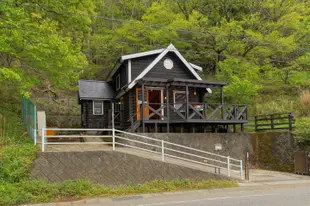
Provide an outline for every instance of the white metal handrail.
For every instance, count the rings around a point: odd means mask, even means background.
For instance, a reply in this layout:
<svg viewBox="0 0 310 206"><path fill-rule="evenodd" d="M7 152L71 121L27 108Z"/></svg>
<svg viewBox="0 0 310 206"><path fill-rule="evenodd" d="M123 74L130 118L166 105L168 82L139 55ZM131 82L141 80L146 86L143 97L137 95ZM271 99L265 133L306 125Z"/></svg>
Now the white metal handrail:
<svg viewBox="0 0 310 206"><path fill-rule="evenodd" d="M42 128L42 137L41 148L42 152L44 152L47 145L83 145L90 144L88 145L99 144L111 144L116 145L112 142L48 142L47 138L64 138L62 139L69 138L94 138L113 137L110 135L82 135L84 134L79 135L73 134L75 135L48 135L47 137L46 132L47 130L60 131L86 131L84 132L91 131L97 131L101 132L105 131L110 132L112 131L113 133L113 129L96 129L78 128Z"/></svg>
<svg viewBox="0 0 310 206"><path fill-rule="evenodd" d="M242 178L242 171L243 167L242 164L242 160L235 159L228 156L219 155L214 153L208 152L201 150L174 143L145 136L133 133L126 132L119 130L115 130L116 132L125 134L153 141L161 144L162 161L166 160L165 159L165 156L167 156L187 161L197 163L211 167L225 169L227 169L227 176L231 176L230 172L235 172L240 174L240 178ZM191 159L168 154L165 152L166 150L171 151L185 155L186 155L199 158L206 160L210 160L217 163L226 165L227 167L226 168L215 164L209 164L202 162L196 161ZM215 157L224 159L225 161L218 160L214 158L201 156L196 154L191 153L169 148L170 147L165 147L165 145L171 145L189 150L213 156ZM130 142L135 142L140 143L145 145L143 142L123 137L121 138ZM160 145L152 144L148 143L148 146L152 146L158 148L159 146ZM125 146L132 147L132 145L124 144L124 143L121 145ZM235 170L230 167L235 167L239 170ZM234 164L231 162L236 162L239 164Z"/></svg>
<svg viewBox="0 0 310 206"><path fill-rule="evenodd" d="M229 156L225 156L213 153L182 145L141 135L133 133L123 131L112 128L113 129L100 129L60 128L42 128L42 152L44 152L47 145L80 145L93 144L112 145L114 151L115 149L115 145L118 145L131 148L149 152L157 154L161 154L162 161L165 161L165 157L168 157L183 160L189 162L195 163L217 169L223 169L227 170L227 176L231 176L231 172L239 173L241 180L243 175L243 169L242 160L234 159ZM111 137L113 142L48 142L47 137L62 138L94 138ZM112 135L91 135L87 134L75 135L77 134L69 135L52 135L46 136L46 130L63 131L101 131L112 132ZM139 144L149 147L156 148L162 151L155 151L141 147ZM126 141L137 144L132 145L121 142L116 142L116 138L118 139ZM141 139L138 140L132 139L128 137L127 136L133 136ZM120 134L128 135L123 137L119 135L116 135L116 132ZM194 160L193 157L200 159L201 160ZM168 151L173 152L173 154L167 153ZM170 148L169 146L174 146L174 148ZM192 158L185 157L183 156L188 156ZM153 140L153 143L149 142ZM204 156L208 154L208 157ZM201 155L196 154L200 153ZM233 167L237 169L233 169Z"/></svg>

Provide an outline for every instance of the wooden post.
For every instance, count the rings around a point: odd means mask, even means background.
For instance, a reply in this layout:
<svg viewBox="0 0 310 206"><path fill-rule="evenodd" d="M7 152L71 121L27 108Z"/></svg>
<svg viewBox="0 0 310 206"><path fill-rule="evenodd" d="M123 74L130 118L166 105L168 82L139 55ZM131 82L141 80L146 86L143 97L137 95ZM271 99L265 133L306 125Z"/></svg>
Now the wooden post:
<svg viewBox="0 0 310 206"><path fill-rule="evenodd" d="M292 117L293 119L292 113L290 113L288 114L289 122L289 130L292 131L293 130L293 126L292 123L293 125Z"/></svg>
<svg viewBox="0 0 310 206"><path fill-rule="evenodd" d="M114 152L115 149L115 131L114 116L114 111L115 113L114 106L114 102L111 102L112 106L111 104L112 108L112 138L113 146L112 144L113 150Z"/></svg>
<svg viewBox="0 0 310 206"><path fill-rule="evenodd" d="M233 132L236 133L236 124L233 124Z"/></svg>
<svg viewBox="0 0 310 206"><path fill-rule="evenodd" d="M255 116L255 130L256 132L258 128L257 123L257 116Z"/></svg>
<svg viewBox="0 0 310 206"><path fill-rule="evenodd" d="M241 132L244 132L244 124L242 124L240 125L241 129Z"/></svg>
<svg viewBox="0 0 310 206"><path fill-rule="evenodd" d="M134 127L133 129L134 123L133 117L130 118L131 126L131 131L133 134L134 131Z"/></svg>
<svg viewBox="0 0 310 206"><path fill-rule="evenodd" d="M271 125L271 130L274 130L274 120L273 115L270 115Z"/></svg>
<svg viewBox="0 0 310 206"><path fill-rule="evenodd" d="M170 118L169 103L169 94L168 85L166 85L166 101L167 111L166 109L167 113L166 115L167 117L167 133L171 132L170 131Z"/></svg>
<svg viewBox="0 0 310 206"><path fill-rule="evenodd" d="M159 132L158 131L158 125L156 121L155 126L155 133Z"/></svg>
<svg viewBox="0 0 310 206"><path fill-rule="evenodd" d="M224 119L224 96L223 85L221 88L221 117L223 121Z"/></svg>
<svg viewBox="0 0 310 206"><path fill-rule="evenodd" d="M245 154L245 180L249 180L249 153L246 149Z"/></svg>
<svg viewBox="0 0 310 206"><path fill-rule="evenodd" d="M187 85L186 86L186 117L187 121L189 117L189 89Z"/></svg>
<svg viewBox="0 0 310 206"><path fill-rule="evenodd" d="M143 133L145 133L145 125L144 118L145 120L144 115L144 106L145 108L144 104L145 100L144 101L145 96L144 98L144 91L145 93L144 89L145 91L144 83L142 83L142 104L141 113L142 117L141 118L143 127L142 131L143 129Z"/></svg>

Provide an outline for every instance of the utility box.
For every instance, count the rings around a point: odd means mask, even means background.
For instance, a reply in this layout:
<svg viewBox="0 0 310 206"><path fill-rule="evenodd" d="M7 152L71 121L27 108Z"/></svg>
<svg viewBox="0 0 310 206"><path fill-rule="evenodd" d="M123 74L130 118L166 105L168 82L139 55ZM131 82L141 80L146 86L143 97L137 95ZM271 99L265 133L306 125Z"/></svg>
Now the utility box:
<svg viewBox="0 0 310 206"><path fill-rule="evenodd" d="M300 152L295 152L294 159L294 164L295 172L296 174L309 175L310 173L309 169L310 163L310 153L306 151L298 151Z"/></svg>
<svg viewBox="0 0 310 206"><path fill-rule="evenodd" d="M46 116L45 111L37 111L37 125L39 137L42 137L42 128L46 128Z"/></svg>

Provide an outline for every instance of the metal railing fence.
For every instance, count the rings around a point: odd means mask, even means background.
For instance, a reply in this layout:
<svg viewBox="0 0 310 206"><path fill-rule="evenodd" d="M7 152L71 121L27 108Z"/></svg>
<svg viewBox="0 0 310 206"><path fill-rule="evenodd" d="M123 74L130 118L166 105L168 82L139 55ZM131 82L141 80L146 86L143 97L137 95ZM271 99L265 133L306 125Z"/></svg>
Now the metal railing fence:
<svg viewBox="0 0 310 206"><path fill-rule="evenodd" d="M149 137L143 135L137 134L115 129L82 129L60 128L42 128L42 139L41 146L43 153L48 145L73 145L98 144L112 145L113 151L116 151L116 145L144 151L157 154L161 156L161 161L165 162L166 157L193 163L215 169L219 174L222 169L222 174L226 174L229 178L233 172L242 179L243 175L243 166L242 160L240 160L226 156L221 155L174 143ZM47 138L60 138L64 139L71 138L105 138L107 137L111 138L111 141L105 142L100 141L94 142L49 142ZM92 131L103 132L111 133L107 135L96 134L92 135L86 134L55 134L62 131L71 132L88 132ZM52 130L56 133L52 135L46 135L46 130ZM131 137L137 137L135 139Z"/></svg>
<svg viewBox="0 0 310 206"><path fill-rule="evenodd" d="M34 143L35 144L36 144L37 128L36 129L37 125L36 105L34 104L28 99L24 97L22 97L22 119L26 127L28 133L31 138L33 139Z"/></svg>

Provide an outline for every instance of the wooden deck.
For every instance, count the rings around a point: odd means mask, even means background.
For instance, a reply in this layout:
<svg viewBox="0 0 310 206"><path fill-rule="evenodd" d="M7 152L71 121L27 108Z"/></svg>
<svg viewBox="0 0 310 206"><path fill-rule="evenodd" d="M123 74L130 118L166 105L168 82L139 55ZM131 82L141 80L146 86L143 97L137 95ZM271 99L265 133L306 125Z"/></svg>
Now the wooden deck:
<svg viewBox="0 0 310 206"><path fill-rule="evenodd" d="M177 123L184 122L194 122L217 123L246 123L248 118L248 110L247 105L239 105L235 104L231 105L223 104L192 103L186 104L187 103L179 104L154 104L145 104L144 107L148 109L149 113L141 116L141 120L148 122L173 122Z"/></svg>
<svg viewBox="0 0 310 206"><path fill-rule="evenodd" d="M234 132L236 129L236 125L240 125L243 131L243 125L248 122L248 110L247 105L240 105L232 104L234 105L220 104L194 103L190 103L188 106L186 103L180 104L150 104L146 103L144 106L149 112L140 117L138 127L142 127L142 132L150 131L150 128L154 128L155 133L156 132L163 129L159 127L165 127L165 132L170 132L170 127L177 127L184 128L188 128L187 131L191 130L195 131L206 131L205 127L209 126L213 128L217 128L218 126L222 126L227 129L228 125L233 125ZM137 120L132 122L132 124L137 124Z"/></svg>

